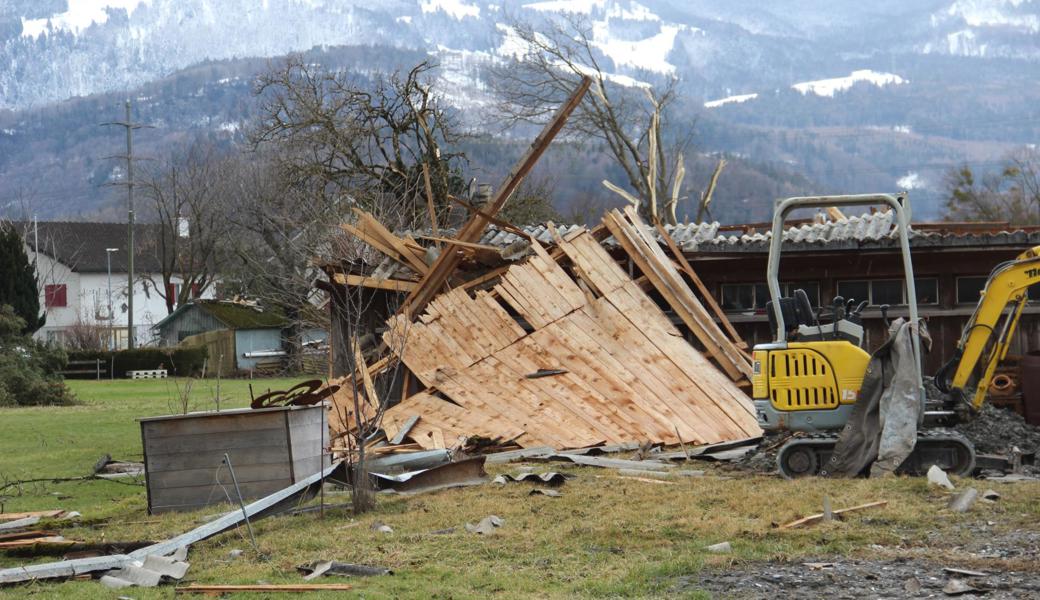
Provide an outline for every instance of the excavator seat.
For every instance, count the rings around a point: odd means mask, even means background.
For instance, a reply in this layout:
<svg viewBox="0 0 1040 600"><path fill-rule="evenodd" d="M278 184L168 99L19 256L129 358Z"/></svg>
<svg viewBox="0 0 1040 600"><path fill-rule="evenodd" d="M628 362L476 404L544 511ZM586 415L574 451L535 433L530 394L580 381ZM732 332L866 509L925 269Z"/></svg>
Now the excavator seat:
<svg viewBox="0 0 1040 600"><path fill-rule="evenodd" d="M801 325L813 325L815 321L815 314L806 292L801 289L795 289L793 297L783 297L779 298L780 308L783 315L784 322L789 332L798 330ZM775 330L777 325L771 301L765 304L771 330Z"/></svg>

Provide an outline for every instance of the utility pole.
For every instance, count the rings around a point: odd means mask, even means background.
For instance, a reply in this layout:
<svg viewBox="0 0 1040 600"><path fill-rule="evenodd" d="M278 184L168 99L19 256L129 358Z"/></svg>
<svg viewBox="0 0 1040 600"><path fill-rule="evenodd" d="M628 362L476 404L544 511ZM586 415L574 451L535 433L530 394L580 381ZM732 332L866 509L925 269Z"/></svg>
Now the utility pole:
<svg viewBox="0 0 1040 600"><path fill-rule="evenodd" d="M128 192L128 231L127 254L128 276L127 305L127 319L128 349L133 349L135 345L133 300L134 296L134 257L135 253L134 232L135 219L133 162L137 157L133 156L132 148L133 138L132 134L133 130L148 126L131 121L131 103L128 98L125 103L125 121L120 121L104 123L101 125L116 125L124 127L126 131L126 154L113 156L107 158L122 158L126 160L127 173L126 182L112 182L111 185L126 185Z"/></svg>
<svg viewBox="0 0 1040 600"><path fill-rule="evenodd" d="M106 252L108 265L108 309L109 331L109 350L115 350L115 338L114 317L112 305L111 269L111 253L118 251L118 248L106 248Z"/></svg>

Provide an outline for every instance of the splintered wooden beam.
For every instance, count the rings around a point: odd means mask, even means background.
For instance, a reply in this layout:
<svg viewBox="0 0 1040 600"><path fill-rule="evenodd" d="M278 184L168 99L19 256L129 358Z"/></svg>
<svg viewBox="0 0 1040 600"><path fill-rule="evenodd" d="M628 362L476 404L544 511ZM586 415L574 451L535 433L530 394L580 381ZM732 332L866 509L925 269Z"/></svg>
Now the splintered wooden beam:
<svg viewBox="0 0 1040 600"><path fill-rule="evenodd" d="M739 335L727 317L724 311L699 277L685 257L681 250L662 224L656 223L656 227L661 237L666 243L685 274L690 278L706 302L718 318L732 341L741 349L746 349L747 345Z"/></svg>
<svg viewBox="0 0 1040 600"><path fill-rule="evenodd" d="M783 530L795 528L815 523L824 520L826 513L817 513L779 526L779 529ZM888 501L877 501L837 510L830 511L833 517L839 517L844 514L887 505Z"/></svg>
<svg viewBox="0 0 1040 600"><path fill-rule="evenodd" d="M333 275L334 281L339 284L357 287L363 287L402 292L412 292L417 286L416 282L385 278L377 278L353 274L346 274L338 273Z"/></svg>
<svg viewBox="0 0 1040 600"><path fill-rule="evenodd" d="M375 389L370 372L363 356L359 342L352 345L354 349L355 365L356 369L361 372L364 390L370 406L374 409L379 408L379 400L376 394Z"/></svg>
<svg viewBox="0 0 1040 600"><path fill-rule="evenodd" d="M521 159L507 176L491 200L482 212L487 214L474 214L455 238L461 242L478 242L489 221L487 216L495 217L502 208L523 179L527 175L562 128L573 111L577 108L591 84L591 79L585 75L570 97L557 111L553 118L544 128ZM440 291L460 262L460 253L448 250L441 253L415 291L407 299L404 306L405 314L412 319L417 317Z"/></svg>
<svg viewBox="0 0 1040 600"><path fill-rule="evenodd" d="M370 214L357 208L353 209L358 218L359 229L374 236L380 240L384 246L388 246L394 250L396 254L402 257L406 264L421 275L425 275L429 268L423 260L417 256L413 249L408 247L406 242L391 232L380 222Z"/></svg>

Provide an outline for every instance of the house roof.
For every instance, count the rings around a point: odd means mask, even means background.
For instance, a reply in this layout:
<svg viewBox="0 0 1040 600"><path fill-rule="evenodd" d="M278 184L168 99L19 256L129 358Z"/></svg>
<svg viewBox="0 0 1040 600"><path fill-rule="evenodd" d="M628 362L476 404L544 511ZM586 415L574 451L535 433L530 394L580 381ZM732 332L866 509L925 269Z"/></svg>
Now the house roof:
<svg viewBox="0 0 1040 600"><path fill-rule="evenodd" d="M898 247L898 237L893 226L894 212L886 211L821 222L804 222L788 227L784 235L784 250L853 250ZM1040 227L1017 227L1004 223L936 223L912 223L909 238L912 247L1032 246L1040 244ZM686 252L748 253L767 252L772 235L769 224L758 224L754 226L724 226L714 223L667 225L666 229L675 242ZM500 247L505 247L524 240L521 236L500 229L491 225L479 243ZM552 243L551 235L545 226L524 226L523 230L545 244ZM560 225L556 229L564 236L579 226Z"/></svg>
<svg viewBox="0 0 1040 600"><path fill-rule="evenodd" d="M894 213L889 211L847 217L833 221L813 222L787 228L784 233L784 251L839 250L858 250L892 248L898 247L899 241L894 225ZM945 247L1028 246L1040 244L1040 227L1015 227L1005 223L937 223L911 223L908 242L912 248ZM682 246L684 250L694 252L767 252L773 233L766 228L760 232L740 233L721 232L713 238Z"/></svg>
<svg viewBox="0 0 1040 600"><path fill-rule="evenodd" d="M120 223L40 221L36 223L30 222L13 222L29 247L68 266L75 272L88 273L102 273L108 270L107 248L118 248L111 255L112 272L127 273L127 223ZM139 223L135 225L135 271L143 273L162 271L156 249L161 230L159 224ZM39 242L38 249L36 245L37 237Z"/></svg>
<svg viewBox="0 0 1040 600"><path fill-rule="evenodd" d="M283 328L289 323L282 315L260 309L259 307L237 302L198 299L191 302L183 304L162 320L154 325L155 329L162 328L192 308L196 308L206 312L225 325L230 329L238 330L243 329L262 329Z"/></svg>

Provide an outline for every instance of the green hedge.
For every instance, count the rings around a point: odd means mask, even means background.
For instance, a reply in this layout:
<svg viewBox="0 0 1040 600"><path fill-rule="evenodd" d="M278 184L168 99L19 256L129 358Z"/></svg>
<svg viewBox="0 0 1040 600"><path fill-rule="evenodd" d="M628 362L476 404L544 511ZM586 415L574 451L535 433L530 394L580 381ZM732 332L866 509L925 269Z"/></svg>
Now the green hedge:
<svg viewBox="0 0 1040 600"><path fill-rule="evenodd" d="M172 375L183 376L197 376L201 374L203 366L208 356L208 351L205 346L197 347L169 349L142 348L112 352L104 351L75 351L67 353L69 361L90 361L101 360L105 373L110 365L114 371L113 377L124 378L129 370L152 370L164 368ZM94 378L87 374L81 377Z"/></svg>

